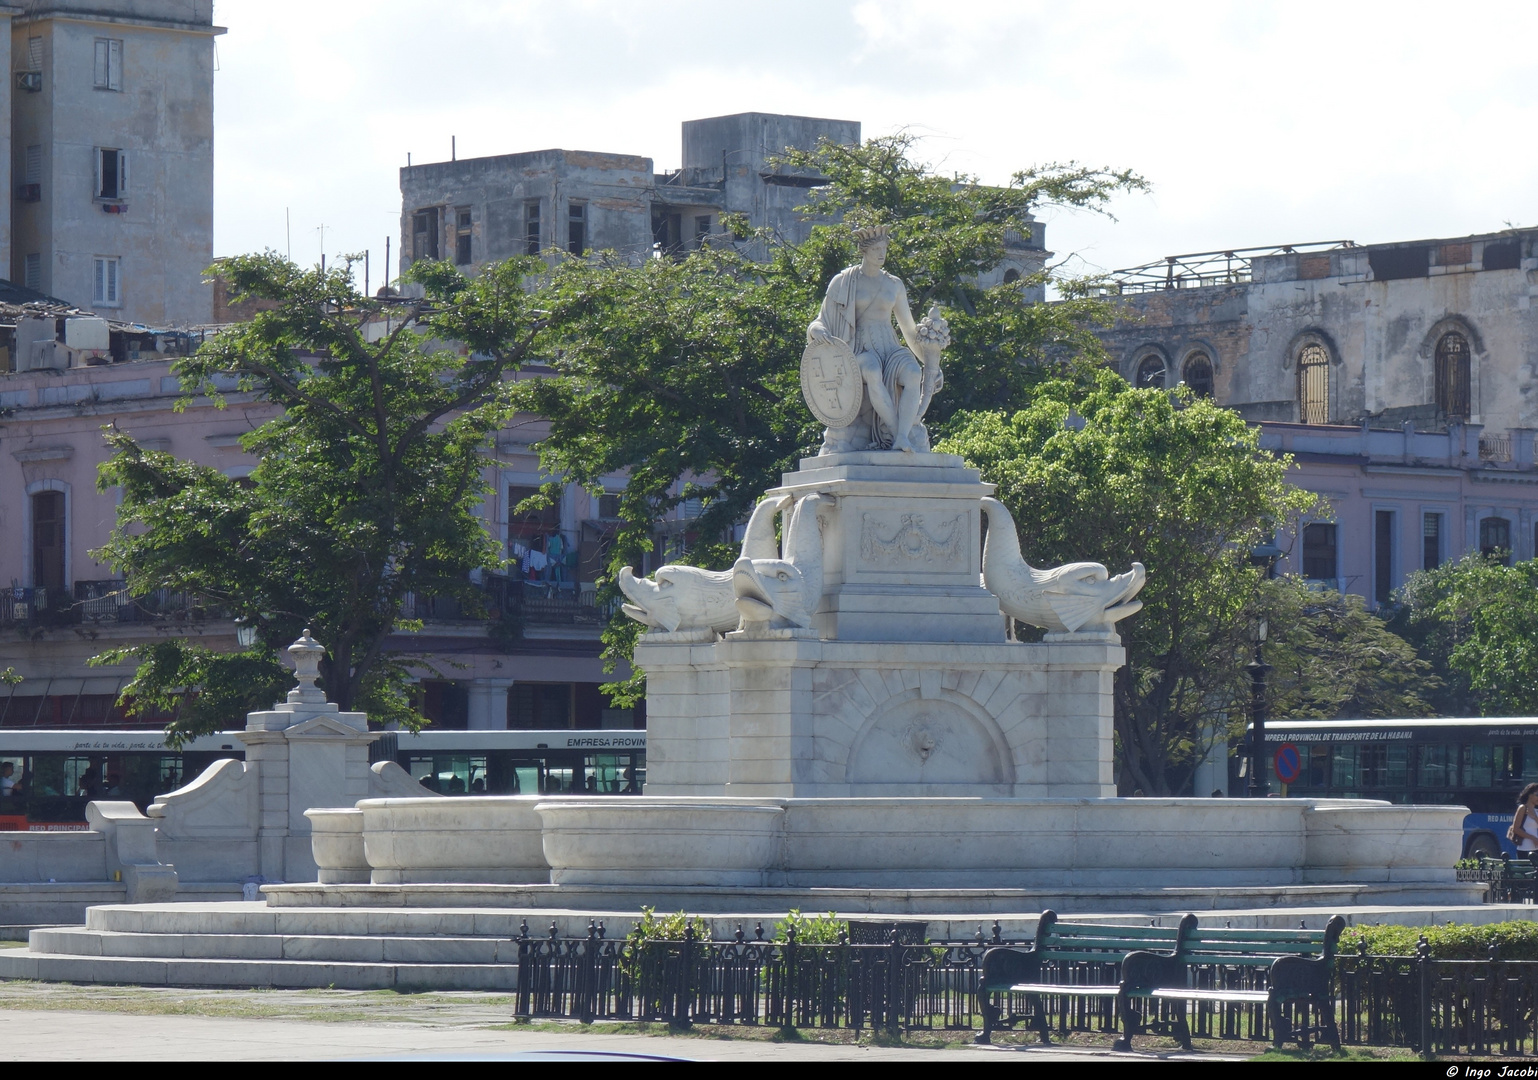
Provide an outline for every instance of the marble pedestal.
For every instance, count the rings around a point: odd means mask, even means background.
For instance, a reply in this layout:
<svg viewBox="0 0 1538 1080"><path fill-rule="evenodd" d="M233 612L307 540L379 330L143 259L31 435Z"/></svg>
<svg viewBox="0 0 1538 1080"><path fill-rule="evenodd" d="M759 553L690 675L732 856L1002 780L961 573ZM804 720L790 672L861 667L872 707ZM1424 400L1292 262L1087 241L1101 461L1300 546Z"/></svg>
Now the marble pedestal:
<svg viewBox="0 0 1538 1080"><path fill-rule="evenodd" d="M1042 644L1009 643L997 600L981 586L981 498L994 490L953 455L870 452L806 459L769 496L821 494L830 500L823 521L823 598L810 628L731 632L718 641L713 633L646 633L634 654L648 678L648 795L801 798L868 796L1101 797L1113 795L1113 675L1126 659L1115 635L1063 635Z"/></svg>

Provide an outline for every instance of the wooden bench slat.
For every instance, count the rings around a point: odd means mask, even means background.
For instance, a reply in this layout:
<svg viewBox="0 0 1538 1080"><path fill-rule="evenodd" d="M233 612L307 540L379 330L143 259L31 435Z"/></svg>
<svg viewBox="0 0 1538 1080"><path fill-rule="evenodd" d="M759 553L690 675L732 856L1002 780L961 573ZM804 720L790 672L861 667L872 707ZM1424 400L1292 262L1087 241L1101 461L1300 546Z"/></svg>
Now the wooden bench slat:
<svg viewBox="0 0 1538 1080"><path fill-rule="evenodd" d="M1191 940L1216 940L1235 939L1261 941L1312 941L1317 944L1322 944L1324 937L1324 931L1276 929L1219 928L1200 928L1193 934Z"/></svg>
<svg viewBox="0 0 1538 1080"><path fill-rule="evenodd" d="M1270 955L1274 957L1281 954L1318 955L1323 951L1321 946L1303 943L1293 944L1278 942L1252 947L1245 943L1227 942L1187 942L1182 944L1180 956L1214 953L1249 955Z"/></svg>
<svg viewBox="0 0 1538 1080"><path fill-rule="evenodd" d="M1211 964L1235 967L1270 967L1278 958L1276 954L1245 953L1233 954L1209 953L1183 953L1176 959L1185 964Z"/></svg>
<svg viewBox="0 0 1538 1080"><path fill-rule="evenodd" d="M1049 935L1066 937L1077 936L1099 936L1110 935L1132 938L1165 938L1172 939L1178 934L1178 927L1142 927L1111 924L1072 924L1059 922L1054 924L1049 931Z"/></svg>
<svg viewBox="0 0 1538 1080"><path fill-rule="evenodd" d="M1155 988L1157 989L1132 991L1129 996L1174 1000L1249 1003L1266 1003L1269 997L1268 992L1263 990L1224 990L1168 988Z"/></svg>
<svg viewBox="0 0 1538 1080"><path fill-rule="evenodd" d="M1104 938L1084 938L1045 942L1042 949L1043 953L1065 949L1088 950L1111 950L1123 952L1153 948L1163 945L1167 948L1174 946L1174 937L1162 942L1132 939Z"/></svg>
<svg viewBox="0 0 1538 1080"><path fill-rule="evenodd" d="M1084 985L1034 984L1014 984L1008 988L1010 992L1066 996L1105 997L1115 997L1119 992L1119 987L1115 985L1106 986Z"/></svg>

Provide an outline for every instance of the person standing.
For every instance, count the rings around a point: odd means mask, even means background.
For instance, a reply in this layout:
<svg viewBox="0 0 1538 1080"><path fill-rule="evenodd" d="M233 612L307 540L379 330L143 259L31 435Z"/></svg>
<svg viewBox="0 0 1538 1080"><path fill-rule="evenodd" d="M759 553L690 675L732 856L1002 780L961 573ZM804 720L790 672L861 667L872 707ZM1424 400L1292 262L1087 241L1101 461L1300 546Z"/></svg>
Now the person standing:
<svg viewBox="0 0 1538 1080"><path fill-rule="evenodd" d="M1538 852L1538 782L1527 784L1520 793L1518 804L1508 836L1517 846L1519 852L1524 853Z"/></svg>

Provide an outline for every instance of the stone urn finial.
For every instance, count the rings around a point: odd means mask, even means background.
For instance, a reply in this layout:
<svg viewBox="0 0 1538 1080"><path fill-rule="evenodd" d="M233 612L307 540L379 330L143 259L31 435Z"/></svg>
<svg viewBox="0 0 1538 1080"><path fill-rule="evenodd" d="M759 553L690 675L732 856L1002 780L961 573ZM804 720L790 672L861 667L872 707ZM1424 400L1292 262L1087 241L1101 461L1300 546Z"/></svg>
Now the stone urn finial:
<svg viewBox="0 0 1538 1080"><path fill-rule="evenodd" d="M326 650L310 635L310 631L307 627L301 635L287 650L295 660L295 675L300 685L288 693L287 700L290 704L325 704L325 692L315 685L319 675L318 666Z"/></svg>

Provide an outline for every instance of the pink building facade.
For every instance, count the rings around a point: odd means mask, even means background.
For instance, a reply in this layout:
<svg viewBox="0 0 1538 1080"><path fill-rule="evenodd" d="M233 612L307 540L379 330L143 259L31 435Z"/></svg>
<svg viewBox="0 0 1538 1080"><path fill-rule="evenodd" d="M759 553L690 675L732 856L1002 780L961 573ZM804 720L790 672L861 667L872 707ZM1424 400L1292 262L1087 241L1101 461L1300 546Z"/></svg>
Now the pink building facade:
<svg viewBox="0 0 1538 1080"><path fill-rule="evenodd" d="M109 456L102 428L113 424L146 446L241 477L258 464L240 445L240 437L272 416L271 406L240 393L228 393L222 410L199 398L181 413L173 410L181 388L171 369L176 357L146 352L143 359L13 373L0 378L0 670L12 666L24 681L14 688L0 688L0 726L60 727L157 726L157 721L128 721L114 704L132 666L88 666L88 659L110 647L184 634L215 648L236 648L235 624L194 596L129 596L108 566L93 557L114 529L118 493L97 487L98 468ZM520 562L483 582L501 601L519 604L523 628L520 641L499 644L488 633L488 625L429 597L410 597L410 614L425 621L421 633L400 635L391 646L434 658L434 667L421 669L420 705L437 726L453 728L630 727L644 725L644 715L609 708L597 687L616 676L603 672L599 636L605 616L596 606L594 581L613 525L614 500L570 486L557 508L532 516L512 512L520 500L548 478L529 444L540 426L526 417L501 439L487 477L494 492L481 506L487 527Z"/></svg>

